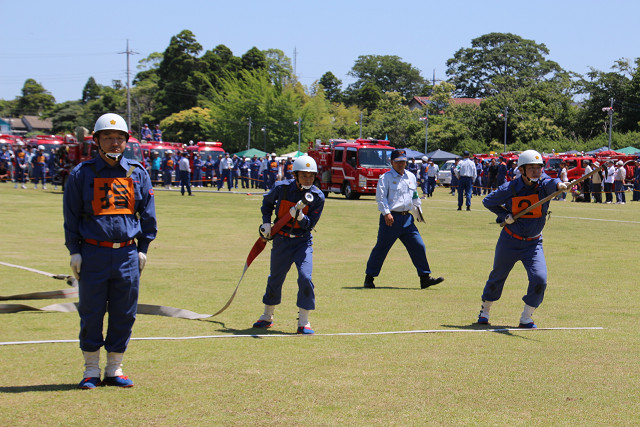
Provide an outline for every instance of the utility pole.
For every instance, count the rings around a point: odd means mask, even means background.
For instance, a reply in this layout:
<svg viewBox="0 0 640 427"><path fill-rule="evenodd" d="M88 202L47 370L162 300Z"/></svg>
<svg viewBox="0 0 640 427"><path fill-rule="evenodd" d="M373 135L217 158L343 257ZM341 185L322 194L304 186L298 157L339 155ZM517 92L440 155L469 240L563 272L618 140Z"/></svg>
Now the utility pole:
<svg viewBox="0 0 640 427"><path fill-rule="evenodd" d="M614 110L613 109L614 99L610 97L610 107L606 107L602 108L602 112L607 112L609 117L608 141L608 148L609 152L611 150L612 128L612 119Z"/></svg>
<svg viewBox="0 0 640 427"><path fill-rule="evenodd" d="M506 154L507 150L507 131L508 111L508 107L505 107L504 114L504 151Z"/></svg>
<svg viewBox="0 0 640 427"><path fill-rule="evenodd" d="M266 154L267 150L267 148L266 133L267 129L266 126L263 126L261 129L262 133L263 131L264 141L264 150L263 150Z"/></svg>
<svg viewBox="0 0 640 427"><path fill-rule="evenodd" d="M131 125L131 110L130 87L130 55L134 54L138 54L138 52L131 51L129 48L129 41L127 38L126 48L126 52L119 52L119 54L127 54L127 64L127 122L130 127Z"/></svg>
<svg viewBox="0 0 640 427"><path fill-rule="evenodd" d="M428 107L425 107L425 115L424 117L420 117L420 120L425 122L425 144L424 151L425 155L429 152L427 151L428 135L428 130L429 112Z"/></svg>
<svg viewBox="0 0 640 427"><path fill-rule="evenodd" d="M364 113L360 112L359 129L359 138L362 139L362 130L363 114Z"/></svg>
<svg viewBox="0 0 640 427"><path fill-rule="evenodd" d="M252 120L250 116L248 119L248 137L247 150L251 149L250 148L251 138L251 134Z"/></svg>
<svg viewBox="0 0 640 427"><path fill-rule="evenodd" d="M298 127L298 152L300 152L301 142L301 118L300 118L295 122L294 122Z"/></svg>
<svg viewBox="0 0 640 427"><path fill-rule="evenodd" d="M293 54L294 58L293 65L293 77L295 80L296 81L298 80L297 75L297 49L294 45L294 50Z"/></svg>

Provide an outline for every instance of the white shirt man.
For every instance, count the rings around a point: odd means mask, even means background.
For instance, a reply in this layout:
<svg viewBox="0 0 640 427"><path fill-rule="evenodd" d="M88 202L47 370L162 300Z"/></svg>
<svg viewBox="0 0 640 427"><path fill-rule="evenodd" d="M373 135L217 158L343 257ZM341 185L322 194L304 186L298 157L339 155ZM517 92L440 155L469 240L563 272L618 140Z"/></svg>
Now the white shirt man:
<svg viewBox="0 0 640 427"><path fill-rule="evenodd" d="M179 162L179 170L182 171L191 172L190 164L189 161L188 157L185 156L181 158Z"/></svg>

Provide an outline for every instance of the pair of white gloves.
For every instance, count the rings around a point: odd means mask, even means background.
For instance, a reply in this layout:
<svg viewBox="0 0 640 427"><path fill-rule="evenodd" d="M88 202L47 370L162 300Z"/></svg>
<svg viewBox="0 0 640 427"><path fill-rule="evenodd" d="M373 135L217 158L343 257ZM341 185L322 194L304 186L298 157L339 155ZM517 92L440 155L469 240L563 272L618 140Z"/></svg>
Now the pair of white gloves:
<svg viewBox="0 0 640 427"><path fill-rule="evenodd" d="M71 255L70 266L75 277L78 281L80 279L79 275L81 270L82 261L82 257L80 253L76 253ZM141 274L145 266L147 258L145 253L139 252L138 251L139 268Z"/></svg>
<svg viewBox="0 0 640 427"><path fill-rule="evenodd" d="M298 221L298 222L303 220L305 216L302 210L306 204L302 201L298 201L295 205L290 208L289 212L290 216ZM272 223L263 223L259 228L259 233L261 237L267 240L271 239L271 231Z"/></svg>

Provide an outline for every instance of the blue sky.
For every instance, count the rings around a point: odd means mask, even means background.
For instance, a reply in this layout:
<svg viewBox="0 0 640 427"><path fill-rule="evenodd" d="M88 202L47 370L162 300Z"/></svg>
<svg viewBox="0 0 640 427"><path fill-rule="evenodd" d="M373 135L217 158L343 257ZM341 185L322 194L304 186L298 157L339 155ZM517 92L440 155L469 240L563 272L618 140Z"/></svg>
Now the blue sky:
<svg viewBox="0 0 640 427"><path fill-rule="evenodd" d="M510 32L546 45L550 52L548 59L558 62L564 69L584 74L592 67L607 71L620 58L634 59L640 56L640 1L544 0L530 1L508 0L391 1L387 0L259 1L132 0L92 1L36 1L24 2L0 0L0 99L10 100L20 95L25 79L34 78L60 102L78 99L88 78L92 75L99 84L110 85L115 78L126 82L126 55L118 54L126 50L127 38L133 52L131 67L135 74L137 62L151 53L164 51L172 36L185 29L191 30L205 51L223 43L238 57L254 46L262 50L279 49L292 59L296 50L296 71L302 84L310 85L329 70L346 84L353 80L347 75L359 55L396 55L421 70L423 77L445 79L446 62L459 48L470 47L472 39L491 32Z"/></svg>

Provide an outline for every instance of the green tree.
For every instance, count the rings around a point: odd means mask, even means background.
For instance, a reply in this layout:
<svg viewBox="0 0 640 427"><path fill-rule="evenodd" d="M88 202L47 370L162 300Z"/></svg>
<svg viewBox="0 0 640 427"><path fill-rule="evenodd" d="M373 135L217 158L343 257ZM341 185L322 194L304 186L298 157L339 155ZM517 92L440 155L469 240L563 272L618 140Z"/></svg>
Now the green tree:
<svg viewBox="0 0 640 427"><path fill-rule="evenodd" d="M242 65L243 69L248 70L259 70L267 68L267 62L265 54L261 51L255 47L253 47L248 51L241 57Z"/></svg>
<svg viewBox="0 0 640 427"><path fill-rule="evenodd" d="M331 124L327 131L328 136L317 136L324 141L326 141L332 138L343 139L351 139L359 137L359 126L357 122L360 118L360 111L357 106L346 107L343 103L331 103L329 106L329 112Z"/></svg>
<svg viewBox="0 0 640 427"><path fill-rule="evenodd" d="M216 91L208 105L211 110L211 119L213 123L213 138L224 143L225 149L232 152L245 149L247 145L249 117L252 121L252 140L263 141L263 136L260 127L266 127L268 135L268 151L274 151L280 147L284 147L293 141L297 141L297 127L292 123L302 115L303 93L290 84L280 88L272 84L270 74L265 70L258 70L254 71L242 70L238 77L230 76L221 81L221 89ZM303 125L306 139L306 132L311 132ZM304 124L307 119L302 116Z"/></svg>
<svg viewBox="0 0 640 427"><path fill-rule="evenodd" d="M218 91L221 87L221 80L225 78L228 75L236 77L238 72L242 69L242 63L240 58L234 56L231 50L226 46L221 44L217 46L213 50L209 50L205 52L201 59L203 70L214 89Z"/></svg>
<svg viewBox="0 0 640 427"><path fill-rule="evenodd" d="M471 40L472 48L460 48L447 62L447 74L457 89L457 95L465 97L482 98L552 79L558 74L565 73L558 64L545 58L549 53L546 46L510 33L490 33Z"/></svg>
<svg viewBox="0 0 640 427"><path fill-rule="evenodd" d="M264 51L263 51L266 61L266 67L270 75L271 75L272 83L281 87L286 84L291 82L291 79L293 75L293 71L290 58L287 57L282 50L276 49L269 49Z"/></svg>
<svg viewBox="0 0 640 427"><path fill-rule="evenodd" d="M366 88L376 86L380 92L397 92L406 98L416 95L421 92L425 82L421 75L419 70L415 68L410 64L402 61L400 57L391 55L362 55L356 60L354 65L348 74L357 80L346 89L352 99L359 99L358 93Z"/></svg>
<svg viewBox="0 0 640 427"><path fill-rule="evenodd" d="M163 139L179 142L187 143L191 140L195 142L211 140L213 133L213 124L211 121L211 111L205 108L196 107L176 113L160 121L160 125L163 130Z"/></svg>
<svg viewBox="0 0 640 427"><path fill-rule="evenodd" d="M322 87L324 91L326 99L327 99L331 102L342 102L342 92L341 87L343 82L337 78L332 72L329 71L322 75L322 76L318 82Z"/></svg>
<svg viewBox="0 0 640 427"><path fill-rule="evenodd" d="M616 61L610 72L603 72L592 68L586 77L581 78L577 83L579 93L586 96L581 108L577 116L577 128L579 135L585 138L591 138L603 132L608 133L609 118L606 111L602 112L604 108L610 107L610 100L615 99L614 110L613 131L625 132L638 130L640 118L640 58L636 58L634 66L626 59Z"/></svg>
<svg viewBox="0 0 640 427"><path fill-rule="evenodd" d="M40 84L33 79L27 79L24 84L22 90L22 96L17 99L16 110L12 114L16 116L27 115L39 115L44 113L55 105L55 98Z"/></svg>
<svg viewBox="0 0 640 427"><path fill-rule="evenodd" d="M379 103L383 98L384 94L381 90L376 84L371 82L367 82L357 91L353 94L352 99L354 99L356 104L362 109L370 112L374 111L377 107Z"/></svg>
<svg viewBox="0 0 640 427"><path fill-rule="evenodd" d="M418 110L411 111L406 104L406 100L401 94L394 92L390 92L383 95L375 109L364 119L363 128L363 137L368 138L381 139L388 138L393 146L405 148L407 147L421 151L424 149L424 125L419 119L422 113Z"/></svg>
<svg viewBox="0 0 640 427"><path fill-rule="evenodd" d="M172 37L169 45L163 54L163 58L159 65L157 72L159 78L158 83L158 91L156 95L156 110L154 114L156 118L166 117L174 113L197 106L199 95L207 92L211 84L203 73L197 73L201 67L198 55L202 48L191 31L185 29L177 35Z"/></svg>
<svg viewBox="0 0 640 427"><path fill-rule="evenodd" d="M1 100L0 98L0 117L6 117L11 116L16 109L17 107L16 108L17 101L15 100Z"/></svg>
<svg viewBox="0 0 640 427"><path fill-rule="evenodd" d="M134 78L131 92L132 108L132 122L130 125L132 129L141 129L144 123L155 122L159 122L154 115L156 101L155 101L159 83L158 69L163 57L161 53L155 52L147 57L139 61L137 68L140 70Z"/></svg>
<svg viewBox="0 0 640 427"><path fill-rule="evenodd" d="M85 104L92 100L96 100L100 95L101 91L101 87L97 83L93 77L90 77L85 85L83 89L82 94L81 103Z"/></svg>
<svg viewBox="0 0 640 427"><path fill-rule="evenodd" d="M116 89L112 87L103 86L100 98L88 102L85 107L85 111L83 115L88 118L88 122L80 123L78 124L89 128L87 129L92 129L96 119L106 112L111 112L119 114L124 117L126 117L126 89Z"/></svg>
<svg viewBox="0 0 640 427"><path fill-rule="evenodd" d="M87 110L81 100L69 101L55 105L48 114L48 118L52 119L53 127L52 132L55 134L69 133L73 134L75 129L80 123L85 124L91 121L87 115Z"/></svg>

